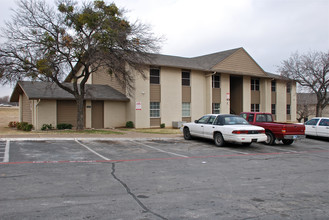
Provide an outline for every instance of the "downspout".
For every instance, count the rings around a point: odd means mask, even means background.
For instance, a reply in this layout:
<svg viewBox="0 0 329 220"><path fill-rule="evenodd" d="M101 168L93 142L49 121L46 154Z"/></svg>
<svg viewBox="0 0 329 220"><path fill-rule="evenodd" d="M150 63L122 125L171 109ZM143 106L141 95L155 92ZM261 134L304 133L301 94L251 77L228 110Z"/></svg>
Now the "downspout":
<svg viewBox="0 0 329 220"><path fill-rule="evenodd" d="M38 127L38 106L41 100L42 99L38 99L38 100L35 106L36 114L35 112L36 121L35 130L36 130L40 129Z"/></svg>

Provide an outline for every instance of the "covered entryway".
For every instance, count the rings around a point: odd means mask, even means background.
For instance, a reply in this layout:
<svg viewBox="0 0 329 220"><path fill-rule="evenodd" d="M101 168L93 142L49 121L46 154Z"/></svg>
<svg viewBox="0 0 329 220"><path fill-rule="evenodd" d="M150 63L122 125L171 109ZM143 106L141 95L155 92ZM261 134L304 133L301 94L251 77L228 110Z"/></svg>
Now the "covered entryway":
<svg viewBox="0 0 329 220"><path fill-rule="evenodd" d="M104 101L92 101L92 128L97 128L95 129L104 128Z"/></svg>
<svg viewBox="0 0 329 220"><path fill-rule="evenodd" d="M239 114L243 111L243 99L242 101L243 95L243 77L241 76L230 76L230 113L238 115Z"/></svg>

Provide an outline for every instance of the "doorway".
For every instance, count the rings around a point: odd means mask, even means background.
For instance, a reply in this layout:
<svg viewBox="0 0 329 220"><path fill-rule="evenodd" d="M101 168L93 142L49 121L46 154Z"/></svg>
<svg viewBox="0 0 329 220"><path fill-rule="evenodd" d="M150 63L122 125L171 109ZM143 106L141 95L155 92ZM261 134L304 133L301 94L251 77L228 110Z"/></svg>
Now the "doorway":
<svg viewBox="0 0 329 220"><path fill-rule="evenodd" d="M242 101L243 95L243 77L241 76L230 76L230 112L231 114L235 114L237 115L241 113L243 109L243 99Z"/></svg>

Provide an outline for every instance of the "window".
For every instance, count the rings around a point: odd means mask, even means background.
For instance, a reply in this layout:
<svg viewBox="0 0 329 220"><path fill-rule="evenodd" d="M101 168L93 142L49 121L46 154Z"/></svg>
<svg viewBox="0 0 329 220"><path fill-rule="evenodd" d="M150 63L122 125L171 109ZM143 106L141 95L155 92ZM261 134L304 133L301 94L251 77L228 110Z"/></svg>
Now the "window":
<svg viewBox="0 0 329 220"><path fill-rule="evenodd" d="M183 70L182 73L182 85L185 86L190 86L190 71L187 70Z"/></svg>
<svg viewBox="0 0 329 220"><path fill-rule="evenodd" d="M208 124L213 124L214 120L215 122L216 116L211 116L207 123Z"/></svg>
<svg viewBox="0 0 329 220"><path fill-rule="evenodd" d="M276 91L276 81L272 81L271 84L271 91L274 92Z"/></svg>
<svg viewBox="0 0 329 220"><path fill-rule="evenodd" d="M287 106L287 115L290 115L291 113L291 105L289 103Z"/></svg>
<svg viewBox="0 0 329 220"><path fill-rule="evenodd" d="M182 117L190 117L190 103L182 103Z"/></svg>
<svg viewBox="0 0 329 220"><path fill-rule="evenodd" d="M254 91L259 91L259 79L251 79L251 90Z"/></svg>
<svg viewBox="0 0 329 220"><path fill-rule="evenodd" d="M287 83L287 88L286 86L287 92L288 93L292 92L291 91L291 83Z"/></svg>
<svg viewBox="0 0 329 220"><path fill-rule="evenodd" d="M316 125L318 123L319 119L312 119L308 121L304 124L307 125Z"/></svg>
<svg viewBox="0 0 329 220"><path fill-rule="evenodd" d="M221 115L217 117L215 124L220 125L248 125L249 123L243 118L239 116L227 115L228 116L222 115Z"/></svg>
<svg viewBox="0 0 329 220"><path fill-rule="evenodd" d="M210 117L211 116L207 115L200 118L200 119L196 121L196 123L205 124L206 124L208 120Z"/></svg>
<svg viewBox="0 0 329 220"><path fill-rule="evenodd" d="M259 112L259 104L251 104L251 112Z"/></svg>
<svg viewBox="0 0 329 220"><path fill-rule="evenodd" d="M254 114L250 114L248 120L249 122L253 122L254 120Z"/></svg>
<svg viewBox="0 0 329 220"><path fill-rule="evenodd" d="M150 117L153 118L159 118L160 116L160 102L150 102Z"/></svg>
<svg viewBox="0 0 329 220"><path fill-rule="evenodd" d="M329 126L329 119L322 119L319 124L319 126Z"/></svg>
<svg viewBox="0 0 329 220"><path fill-rule="evenodd" d="M213 103L212 106L212 113L215 114L220 114L220 103Z"/></svg>
<svg viewBox="0 0 329 220"><path fill-rule="evenodd" d="M276 104L272 104L271 107L271 112L274 116L276 113Z"/></svg>
<svg viewBox="0 0 329 220"><path fill-rule="evenodd" d="M257 114L256 117L256 122L273 122L272 117L270 114Z"/></svg>
<svg viewBox="0 0 329 220"><path fill-rule="evenodd" d="M212 88L220 88L220 75L221 74L217 73L213 75L212 76Z"/></svg>
<svg viewBox="0 0 329 220"><path fill-rule="evenodd" d="M150 70L150 84L160 84L160 68L156 67L151 67Z"/></svg>

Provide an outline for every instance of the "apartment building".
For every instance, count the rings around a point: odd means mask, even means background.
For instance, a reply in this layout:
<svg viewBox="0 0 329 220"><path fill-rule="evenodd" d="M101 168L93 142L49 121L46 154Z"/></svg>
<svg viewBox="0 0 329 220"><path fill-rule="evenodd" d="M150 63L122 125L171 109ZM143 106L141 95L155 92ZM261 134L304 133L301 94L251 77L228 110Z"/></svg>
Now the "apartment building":
<svg viewBox="0 0 329 220"><path fill-rule="evenodd" d="M225 113L238 114L244 111L271 112L275 117L276 121L285 122L296 122L296 83L277 75L265 72L243 48L239 48L197 57L189 58L157 54L153 54L149 63L145 63L145 71L146 79L140 76L137 71L131 70L134 77L134 91L132 95L128 94L124 86L120 85L117 80L104 71L100 71L92 75L88 82L90 91L95 92L86 97L85 106L85 128L110 128L124 126L127 121L133 121L136 128L159 127L163 122L167 127L171 127L173 122L193 121L208 113ZM27 87L33 87L30 82L18 83L13 93L11 101L19 101L22 108L20 112L22 122L28 115L29 120L35 123L35 128L39 129L42 124L50 124L50 118L53 125L68 120L75 126L76 111L74 113L74 99L64 91L54 85L48 96L44 95L32 94ZM51 113L51 117L39 117L47 109ZM41 90L49 90L50 87L43 84ZM27 105L22 103L30 103L29 113L26 113ZM57 109L52 111L48 109Z"/></svg>

